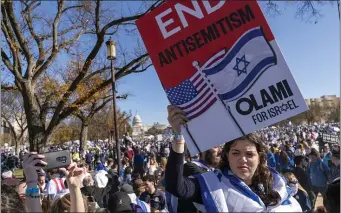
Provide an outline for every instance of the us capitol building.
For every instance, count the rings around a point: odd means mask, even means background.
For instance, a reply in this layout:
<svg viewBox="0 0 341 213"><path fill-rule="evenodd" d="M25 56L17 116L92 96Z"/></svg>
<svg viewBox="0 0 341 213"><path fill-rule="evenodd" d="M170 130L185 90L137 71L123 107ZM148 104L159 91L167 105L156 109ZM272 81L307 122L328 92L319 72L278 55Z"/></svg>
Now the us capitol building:
<svg viewBox="0 0 341 213"><path fill-rule="evenodd" d="M167 125L164 125L157 123L153 125L143 125L141 117L140 117L137 112L133 119L132 124L132 137L135 138L139 138L144 136L144 133L154 126L155 127L158 129L163 130L165 130L167 127Z"/></svg>

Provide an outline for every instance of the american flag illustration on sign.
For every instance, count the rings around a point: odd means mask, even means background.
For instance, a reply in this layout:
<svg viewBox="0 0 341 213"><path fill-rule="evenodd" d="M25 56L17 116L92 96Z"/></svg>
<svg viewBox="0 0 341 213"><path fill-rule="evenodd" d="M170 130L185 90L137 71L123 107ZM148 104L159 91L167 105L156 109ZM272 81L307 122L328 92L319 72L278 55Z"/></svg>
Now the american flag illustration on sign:
<svg viewBox="0 0 341 213"><path fill-rule="evenodd" d="M187 116L190 120L200 115L206 111L209 107L217 101L216 97L213 90L205 80L203 75L199 71L194 74L191 78L184 81L176 87L165 89L168 97L171 103L178 106L185 112Z"/></svg>

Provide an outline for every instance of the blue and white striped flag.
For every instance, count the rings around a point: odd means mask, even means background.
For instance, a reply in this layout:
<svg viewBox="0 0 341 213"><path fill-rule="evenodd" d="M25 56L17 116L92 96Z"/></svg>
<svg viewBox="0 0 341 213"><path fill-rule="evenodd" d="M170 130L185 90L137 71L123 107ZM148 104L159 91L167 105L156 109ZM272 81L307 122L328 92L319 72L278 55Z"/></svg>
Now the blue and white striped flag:
<svg viewBox="0 0 341 213"><path fill-rule="evenodd" d="M276 65L277 59L274 51L264 36L263 32L259 26L244 33L226 54L222 57L222 50L209 59L205 64L210 61L216 61L213 65L201 67L202 71L214 86L221 100L229 102L237 99L247 92L267 68Z"/></svg>

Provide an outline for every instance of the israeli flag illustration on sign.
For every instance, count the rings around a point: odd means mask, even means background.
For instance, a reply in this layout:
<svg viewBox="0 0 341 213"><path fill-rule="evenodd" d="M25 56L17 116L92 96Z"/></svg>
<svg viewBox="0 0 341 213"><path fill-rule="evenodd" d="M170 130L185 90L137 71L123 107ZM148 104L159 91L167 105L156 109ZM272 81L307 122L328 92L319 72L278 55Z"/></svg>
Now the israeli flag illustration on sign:
<svg viewBox="0 0 341 213"><path fill-rule="evenodd" d="M276 65L277 61L275 53L268 42L264 37L263 31L259 26L246 32L241 36L227 53L224 54L225 50L219 52L209 59L202 67L202 71L213 85L219 95L220 99L225 102L229 102L237 99L247 92L262 74L270 67Z"/></svg>

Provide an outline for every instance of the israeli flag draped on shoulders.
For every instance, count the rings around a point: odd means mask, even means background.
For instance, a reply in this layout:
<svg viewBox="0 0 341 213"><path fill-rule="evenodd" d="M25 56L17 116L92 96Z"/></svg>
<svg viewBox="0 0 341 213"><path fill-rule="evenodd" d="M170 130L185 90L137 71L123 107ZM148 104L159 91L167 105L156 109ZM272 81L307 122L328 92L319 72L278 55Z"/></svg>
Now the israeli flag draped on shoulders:
<svg viewBox="0 0 341 213"><path fill-rule="evenodd" d="M290 189L287 185L285 180L275 170L271 170L274 178L274 182L273 189L280 194L281 200L276 206L268 206L267 208L258 195L253 192L248 186L231 172L232 171L227 170L223 172L219 170L215 170L214 172L208 172L201 174L195 176L199 182L202 198L204 208L200 211L207 212L302 212L300 205L291 195Z"/></svg>
<svg viewBox="0 0 341 213"><path fill-rule="evenodd" d="M168 209L170 213L174 213L177 212L178 206L178 198L174 196L170 193L166 191L165 194L167 202ZM191 162L198 166L199 167L206 169L208 171L214 171L206 165L206 163L200 160L192 160ZM205 211L205 207L201 204L200 204L193 202L194 206L200 211L202 212ZM190 178L194 178L196 177L190 176L188 177ZM185 161L184 164L186 163Z"/></svg>
<svg viewBox="0 0 341 213"><path fill-rule="evenodd" d="M225 49L217 53L209 59L206 62L201 68L202 71L213 85L216 89L221 100L228 102L232 101L240 97L248 91L252 85L253 85L266 69L277 64L277 59L274 51L264 36L262 29L260 27L256 27L249 30L242 35L226 53Z"/></svg>

